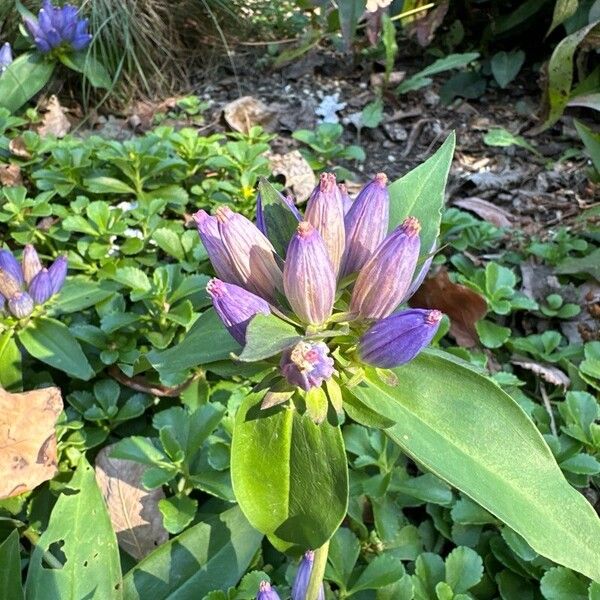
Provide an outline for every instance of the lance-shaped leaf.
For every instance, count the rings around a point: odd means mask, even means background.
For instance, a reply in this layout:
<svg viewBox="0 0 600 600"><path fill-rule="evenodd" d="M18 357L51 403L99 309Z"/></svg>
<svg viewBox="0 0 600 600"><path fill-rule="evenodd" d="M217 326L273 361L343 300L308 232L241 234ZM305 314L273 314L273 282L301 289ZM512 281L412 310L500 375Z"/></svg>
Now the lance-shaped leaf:
<svg viewBox="0 0 600 600"><path fill-rule="evenodd" d="M385 432L410 456L427 469L465 493L525 538L534 550L556 562L598 580L600 576L600 520L589 503L565 479L544 439L526 414L511 397L493 382L461 361L443 353L427 351L410 363L394 370L399 382L393 387L382 382L372 369L367 369L365 381L350 389L352 393L368 406L397 423Z"/></svg>

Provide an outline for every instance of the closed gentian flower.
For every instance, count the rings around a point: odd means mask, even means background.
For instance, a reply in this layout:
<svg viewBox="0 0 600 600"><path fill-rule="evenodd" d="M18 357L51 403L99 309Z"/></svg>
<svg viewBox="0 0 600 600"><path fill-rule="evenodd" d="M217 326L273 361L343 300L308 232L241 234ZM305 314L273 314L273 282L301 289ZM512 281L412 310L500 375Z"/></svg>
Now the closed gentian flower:
<svg viewBox="0 0 600 600"><path fill-rule="evenodd" d="M47 268L43 268L33 279L28 287L28 291L35 304L44 304L53 294L53 286L51 277Z"/></svg>
<svg viewBox="0 0 600 600"><path fill-rule="evenodd" d="M13 297L9 298L8 303L9 310L16 318L23 318L29 316L33 310L34 306L34 302L27 292L17 292Z"/></svg>
<svg viewBox="0 0 600 600"><path fill-rule="evenodd" d="M0 293L8 300L14 297L21 292L21 286L19 282L12 275L9 271L0 268Z"/></svg>
<svg viewBox="0 0 600 600"><path fill-rule="evenodd" d="M62 289L67 275L68 265L67 257L65 255L61 255L52 263L48 269L48 273L52 284L52 295L57 294Z"/></svg>
<svg viewBox="0 0 600 600"><path fill-rule="evenodd" d="M8 273L21 285L24 283L23 272L20 264L9 250L0 249L0 269Z"/></svg>
<svg viewBox="0 0 600 600"><path fill-rule="evenodd" d="M42 269L42 265L37 252L32 244L27 244L24 249L22 260L22 267L25 283L29 285L35 277Z"/></svg>
<svg viewBox="0 0 600 600"><path fill-rule="evenodd" d="M280 597L277 592L273 589L268 581L261 581L259 586L259 590L256 596L256 600L280 600Z"/></svg>
<svg viewBox="0 0 600 600"><path fill-rule="evenodd" d="M404 364L412 360L430 343L437 331L443 314L439 310L408 309L378 321L368 329L366 333L360 338L358 349L361 360L371 365L382 368L393 368Z"/></svg>
<svg viewBox="0 0 600 600"><path fill-rule="evenodd" d="M303 322L313 325L321 325L331 316L335 295L336 284L334 272L324 242L319 233L310 223L303 221L299 225L288 246L284 271L284 289L286 297L295 313Z"/></svg>
<svg viewBox="0 0 600 600"><path fill-rule="evenodd" d="M257 196L256 209L256 225L263 235L268 236L268 232L261 195L260 192ZM302 216L295 204L294 200L292 196L284 196L280 194L280 197L282 201L289 209L292 214L298 221L302 221Z"/></svg>
<svg viewBox="0 0 600 600"><path fill-rule="evenodd" d="M352 201L348 193L347 188L345 184L337 184L340 191L343 209L344 215L347 214L352 205Z"/></svg>
<svg viewBox="0 0 600 600"><path fill-rule="evenodd" d="M334 372L334 361L329 355L329 349L325 343L300 341L292 348L285 351L282 355L280 366L282 374L291 385L297 386L306 391L314 387L319 387L326 380L330 379Z"/></svg>
<svg viewBox="0 0 600 600"><path fill-rule="evenodd" d="M245 288L270 301L275 301L278 290L283 290L282 272L276 261L274 248L270 242L253 223L239 213L235 213L226 206L221 206L216 212L220 235L231 265L238 279Z"/></svg>
<svg viewBox="0 0 600 600"><path fill-rule="evenodd" d="M218 279L211 279L208 284L206 289L212 300L213 305L221 320L229 332L241 345L245 345L245 338L246 330L250 320L257 314L270 314L270 307L266 301L252 293L238 286L224 282Z"/></svg>
<svg viewBox="0 0 600 600"><path fill-rule="evenodd" d="M345 245L344 213L341 193L336 183L335 174L325 173L321 175L319 183L309 198L304 218L315 227L322 237L328 252L336 277L338 273Z"/></svg>
<svg viewBox="0 0 600 600"><path fill-rule="evenodd" d="M0 74L2 74L6 69L13 61L13 57L12 50L10 43L6 41L0 48Z"/></svg>
<svg viewBox="0 0 600 600"><path fill-rule="evenodd" d="M305 600L307 590L309 583L314 561L314 551L310 550L304 553L304 555L299 566L293 585L291 593L291 600ZM323 584L321 584L318 597L318 600L323 600L325 599Z"/></svg>
<svg viewBox="0 0 600 600"><path fill-rule="evenodd" d="M380 319L390 315L404 299L411 285L419 256L420 242L419 235L420 225L417 219L413 217L409 217L382 242L373 255L362 268L355 283L350 305L350 312L361 318L372 319Z"/></svg>
<svg viewBox="0 0 600 600"><path fill-rule="evenodd" d="M345 217L346 243L340 274L343 277L360 270L384 239L387 233L389 220L389 195L386 184L388 179L385 174L380 173L361 190Z"/></svg>

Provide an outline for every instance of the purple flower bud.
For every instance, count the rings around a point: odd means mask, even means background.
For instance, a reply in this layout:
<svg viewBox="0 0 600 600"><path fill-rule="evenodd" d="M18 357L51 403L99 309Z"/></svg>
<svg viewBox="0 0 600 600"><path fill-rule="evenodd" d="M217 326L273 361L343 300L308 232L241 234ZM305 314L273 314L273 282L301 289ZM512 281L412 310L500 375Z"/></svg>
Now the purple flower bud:
<svg viewBox="0 0 600 600"><path fill-rule="evenodd" d="M25 292L19 292L8 300L8 306L9 310L16 318L23 318L29 316L33 310L34 307L34 303L31 297Z"/></svg>
<svg viewBox="0 0 600 600"><path fill-rule="evenodd" d="M199 210L192 216L196 222L199 235L208 255L214 269L219 278L229 283L234 283L239 284L241 282L234 270L220 235L218 224L216 217L209 215L205 210Z"/></svg>
<svg viewBox="0 0 600 600"><path fill-rule="evenodd" d="M429 252L429 256L430 257L426 258L417 274L414 278L404 298L403 297L403 302L407 302L416 292L420 287L424 280L431 266L434 256L436 245L435 240Z"/></svg>
<svg viewBox="0 0 600 600"><path fill-rule="evenodd" d="M3 314L4 314L5 310L6 300L3 295L0 294L0 315Z"/></svg>
<svg viewBox="0 0 600 600"><path fill-rule="evenodd" d="M343 277L352 273L359 271L385 238L387 233L389 220L389 194L386 186L387 178L385 174L380 173L361 190L345 217L346 241L346 247L343 258L340 275Z"/></svg>
<svg viewBox="0 0 600 600"><path fill-rule="evenodd" d="M341 182L338 186L341 196L344 215L346 215L352 205L352 201L348 193L346 185Z"/></svg>
<svg viewBox="0 0 600 600"><path fill-rule="evenodd" d="M259 586L259 590L256 596L256 600L280 600L280 596L278 594L271 586L269 582L265 581L261 581Z"/></svg>
<svg viewBox="0 0 600 600"><path fill-rule="evenodd" d="M341 192L336 184L335 174L323 173L317 186L309 198L304 218L315 227L322 237L328 252L336 277L339 270L340 264L344 250L345 242L344 215Z"/></svg>
<svg viewBox="0 0 600 600"><path fill-rule="evenodd" d="M0 249L0 268L9 274L21 285L24 283L23 273L20 264L9 250Z"/></svg>
<svg viewBox="0 0 600 600"><path fill-rule="evenodd" d="M13 277L11 273L4 269L0 268L0 292L5 298L9 300L14 297L21 292L21 286L17 280Z"/></svg>
<svg viewBox="0 0 600 600"><path fill-rule="evenodd" d="M13 61L13 57L12 50L10 43L6 41L0 49L0 74L4 72Z"/></svg>
<svg viewBox="0 0 600 600"><path fill-rule="evenodd" d="M48 269L48 271L52 285L52 295L57 294L62 289L67 275L68 265L67 257L65 255L61 255L52 263Z"/></svg>
<svg viewBox="0 0 600 600"><path fill-rule="evenodd" d="M315 228L308 221L303 221L299 225L288 246L284 268L284 288L285 294L293 310L303 322L313 325L321 325L331 316L335 297L336 279L324 241Z"/></svg>
<svg viewBox="0 0 600 600"><path fill-rule="evenodd" d="M261 298L233 284L226 283L218 279L211 279L206 288L212 300L213 305L220 318L229 332L241 345L245 345L245 338L246 330L250 320L257 314L270 314L269 304Z"/></svg>
<svg viewBox="0 0 600 600"><path fill-rule="evenodd" d="M243 287L270 301L276 301L277 290L283 290L282 272L276 261L274 248L269 241L252 222L240 214L234 212L226 206L222 206L217 209L216 214L220 235L234 272Z"/></svg>
<svg viewBox="0 0 600 600"><path fill-rule="evenodd" d="M298 569L293 585L291 593L291 600L305 600L306 595L314 562L314 552L310 550L304 553L304 555ZM322 583L318 596L318 600L324 600L325 597Z"/></svg>
<svg viewBox="0 0 600 600"><path fill-rule="evenodd" d="M50 275L48 269L43 268L34 278L29 286L28 291L35 304L41 305L47 301L53 294L53 289L52 280Z"/></svg>
<svg viewBox="0 0 600 600"><path fill-rule="evenodd" d="M36 250L31 244L27 244L24 249L22 259L22 268L25 282L29 285L37 274L41 271L42 265Z"/></svg>
<svg viewBox="0 0 600 600"><path fill-rule="evenodd" d="M366 363L382 368L390 368L399 366L412 360L430 343L437 331L443 314L439 310L408 309L378 321L368 329L360 339L358 347L359 357Z"/></svg>
<svg viewBox="0 0 600 600"><path fill-rule="evenodd" d="M334 372L334 360L328 356L329 349L325 343L300 341L292 348L285 351L282 355L280 366L282 374L291 385L297 386L306 391L313 387L319 387L324 380L330 379Z"/></svg>
<svg viewBox="0 0 600 600"><path fill-rule="evenodd" d="M360 271L354 287L349 310L358 317L370 319L380 319L390 315L405 297L410 287L419 256L420 240L419 235L420 225L417 219L413 217L409 217L382 242L373 255L365 264Z"/></svg>

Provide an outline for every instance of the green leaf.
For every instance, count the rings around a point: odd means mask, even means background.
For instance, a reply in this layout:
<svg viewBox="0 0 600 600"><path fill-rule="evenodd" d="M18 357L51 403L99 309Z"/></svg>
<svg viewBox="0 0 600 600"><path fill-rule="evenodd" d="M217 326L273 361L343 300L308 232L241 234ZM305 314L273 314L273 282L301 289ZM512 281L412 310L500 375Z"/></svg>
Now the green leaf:
<svg viewBox="0 0 600 600"><path fill-rule="evenodd" d="M140 292L148 292L152 286L145 272L135 267L122 267L117 270L113 278L116 281L127 287Z"/></svg>
<svg viewBox="0 0 600 600"><path fill-rule="evenodd" d="M15 528L11 533L0 545L0 598L15 600L22 600L24 596L21 581L21 568L20 557L19 534Z"/></svg>
<svg viewBox="0 0 600 600"><path fill-rule="evenodd" d="M596 249L582 257L567 257L558 264L555 270L557 274L589 274L600 282L600 248L596 248Z"/></svg>
<svg viewBox="0 0 600 600"><path fill-rule="evenodd" d="M232 441L231 466L232 483L237 501L254 527L263 533L275 536L284 542L298 545L302 548L319 548L334 534L346 513L348 497L348 474L343 440L340 429L326 422L316 425L309 417L300 415L296 409L277 407L264 411L260 409L261 395L253 394L246 398L237 412Z"/></svg>
<svg viewBox="0 0 600 600"><path fill-rule="evenodd" d="M393 388L381 381L371 369L366 369L366 380L349 390L371 408L396 421L396 425L385 431L410 456L439 477L462 491L521 535L540 554L593 578L600 579L600 565L596 559L600 552L600 521L591 506L564 478L550 450L534 425L516 402L494 383L464 363L444 353L429 351L423 353L412 362L395 370L399 384Z"/></svg>
<svg viewBox="0 0 600 600"><path fill-rule="evenodd" d="M453 156L455 143L455 134L452 132L432 157L389 186L390 200L390 230L395 229L407 216L414 216L418 218L421 224L421 251L423 255L429 253L439 233L441 218L441 212L444 202L444 193L446 182Z"/></svg>
<svg viewBox="0 0 600 600"><path fill-rule="evenodd" d="M380 98L364 106L361 115L361 124L363 127L372 128L378 127L383 119L383 103Z"/></svg>
<svg viewBox="0 0 600 600"><path fill-rule="evenodd" d="M347 588L354 566L360 553L360 542L354 533L348 528L342 527L337 530L330 543L328 558L328 564L325 576L326 578L334 581L339 585Z"/></svg>
<svg viewBox="0 0 600 600"><path fill-rule="evenodd" d="M572 16L577 10L579 4L579 0L556 0L554 7L553 17L551 25L546 35L547 36L557 27L563 23Z"/></svg>
<svg viewBox="0 0 600 600"><path fill-rule="evenodd" d="M377 556L371 561L360 575L355 583L352 587L350 593L354 593L368 589L375 589L393 584L401 578L404 574L404 568L401 562L392 554L382 554Z"/></svg>
<svg viewBox="0 0 600 600"><path fill-rule="evenodd" d="M62 322L46 317L40 317L26 328L18 332L18 338L29 354L41 361L76 378L87 381L92 378L95 374L79 344L70 331Z"/></svg>
<svg viewBox="0 0 600 600"><path fill-rule="evenodd" d="M108 72L102 63L94 56L90 53L80 52L70 54L62 54L60 58L61 62L66 66L84 75L93 87L97 88L110 89L112 85L112 81Z"/></svg>
<svg viewBox="0 0 600 600"><path fill-rule="evenodd" d="M14 339L12 331L5 331L0 337L0 386L6 389L19 389L22 385L21 362L21 353Z"/></svg>
<svg viewBox="0 0 600 600"><path fill-rule="evenodd" d="M106 299L113 294L115 290L118 286L107 281L92 281L83 277L69 277L66 281L58 296L53 301L51 307L52 314L57 313L69 313L78 312L90 307Z"/></svg>
<svg viewBox="0 0 600 600"><path fill-rule="evenodd" d="M87 190L93 193L103 194L106 193L129 194L135 194L135 190L120 180L112 177L104 176L97 176L85 179L83 183Z"/></svg>
<svg viewBox="0 0 600 600"><path fill-rule="evenodd" d="M293 346L302 339L301 337L292 325L271 314L267 315L257 314L249 323L246 334L246 344L242 352L239 356L239 360L250 362L258 361L278 354L284 350Z"/></svg>
<svg viewBox="0 0 600 600"><path fill-rule="evenodd" d="M511 329L506 327L501 326L491 321L484 319L476 323L476 329L482 344L488 348L499 348L508 340L511 334Z"/></svg>
<svg viewBox="0 0 600 600"><path fill-rule="evenodd" d="M218 515L211 516L160 547L135 566L124 578L124 595L127 600L197 600L214 590L220 589L225 591L237 583L246 570L260 546L262 535L252 528L237 506Z"/></svg>
<svg viewBox="0 0 600 600"><path fill-rule="evenodd" d="M587 583L570 570L563 567L553 567L546 572L542 578L540 587L543 597L547 600L588 600L588 596Z"/></svg>
<svg viewBox="0 0 600 600"><path fill-rule="evenodd" d="M533 146L522 136L515 135L503 128L495 128L487 132L484 136L484 141L488 146L506 147L514 145L520 146L539 156L541 156L537 149Z"/></svg>
<svg viewBox="0 0 600 600"><path fill-rule="evenodd" d="M455 593L462 593L467 591L478 583L481 579L483 575L483 563L481 558L475 551L467 547L461 546L454 549L447 557L445 563L445 579Z"/></svg>
<svg viewBox="0 0 600 600"><path fill-rule="evenodd" d="M415 573L413 576L413 581L415 589L415 598L418 600L429 600L435 597L435 588L444 578L444 564L442 559L439 555L431 553L423 553L417 557L415 564Z"/></svg>
<svg viewBox="0 0 600 600"><path fill-rule="evenodd" d="M110 458L116 458L134 461L150 466L154 466L166 463L167 457L154 445L150 439L142 436L133 436L123 439L115 443L112 447Z"/></svg>
<svg viewBox="0 0 600 600"><path fill-rule="evenodd" d="M26 599L31 600L79 600L83 598L109 598L117 600L122 597L121 571L116 537L101 493L96 483L94 470L82 456L74 476L56 502L47 528L40 538L31 555L26 585ZM63 564L62 568L48 568L43 554L56 548L60 553L54 556Z"/></svg>
<svg viewBox="0 0 600 600"><path fill-rule="evenodd" d="M176 534L180 532L188 526L195 516L197 509L197 501L186 496L176 496L171 498L161 499L157 505L163 517L163 524L165 528L169 533Z"/></svg>
<svg viewBox="0 0 600 600"><path fill-rule="evenodd" d="M514 50L510 52L501 51L496 53L491 60L491 67L492 73L496 81L501 88L505 88L518 74L525 60L525 53L521 50Z"/></svg>
<svg viewBox="0 0 600 600"><path fill-rule="evenodd" d="M56 64L37 53L24 53L17 57L5 70L0 77L0 107L5 107L11 112L15 112L43 88L51 78Z"/></svg>
<svg viewBox="0 0 600 600"><path fill-rule="evenodd" d="M582 140L596 171L600 174L600 134L593 131L578 120L574 120L575 126Z"/></svg>
<svg viewBox="0 0 600 600"><path fill-rule="evenodd" d="M152 238L164 252L180 261L185 260L185 253L180 238L180 236L170 229L166 228L159 228L152 234Z"/></svg>
<svg viewBox="0 0 600 600"><path fill-rule="evenodd" d="M364 12L366 4L366 0L338 0L337 6L338 4L340 28L345 44L346 49L349 50L352 46L358 22Z"/></svg>

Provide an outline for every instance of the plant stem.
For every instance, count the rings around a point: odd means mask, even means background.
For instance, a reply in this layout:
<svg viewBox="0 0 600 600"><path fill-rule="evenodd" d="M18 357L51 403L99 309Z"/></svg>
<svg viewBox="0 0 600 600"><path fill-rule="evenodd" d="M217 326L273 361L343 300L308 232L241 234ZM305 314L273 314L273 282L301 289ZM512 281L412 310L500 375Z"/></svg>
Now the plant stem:
<svg viewBox="0 0 600 600"><path fill-rule="evenodd" d="M319 591L322 583L327 561L329 545L329 540L322 546L314 551L314 560L308 587L306 593L305 600L318 600Z"/></svg>
<svg viewBox="0 0 600 600"><path fill-rule="evenodd" d="M42 550L42 557L48 566L54 569L62 569L64 565L55 557L50 552L46 550ZM29 528L22 532L22 535L28 539L33 546L38 546L40 538L39 534Z"/></svg>

